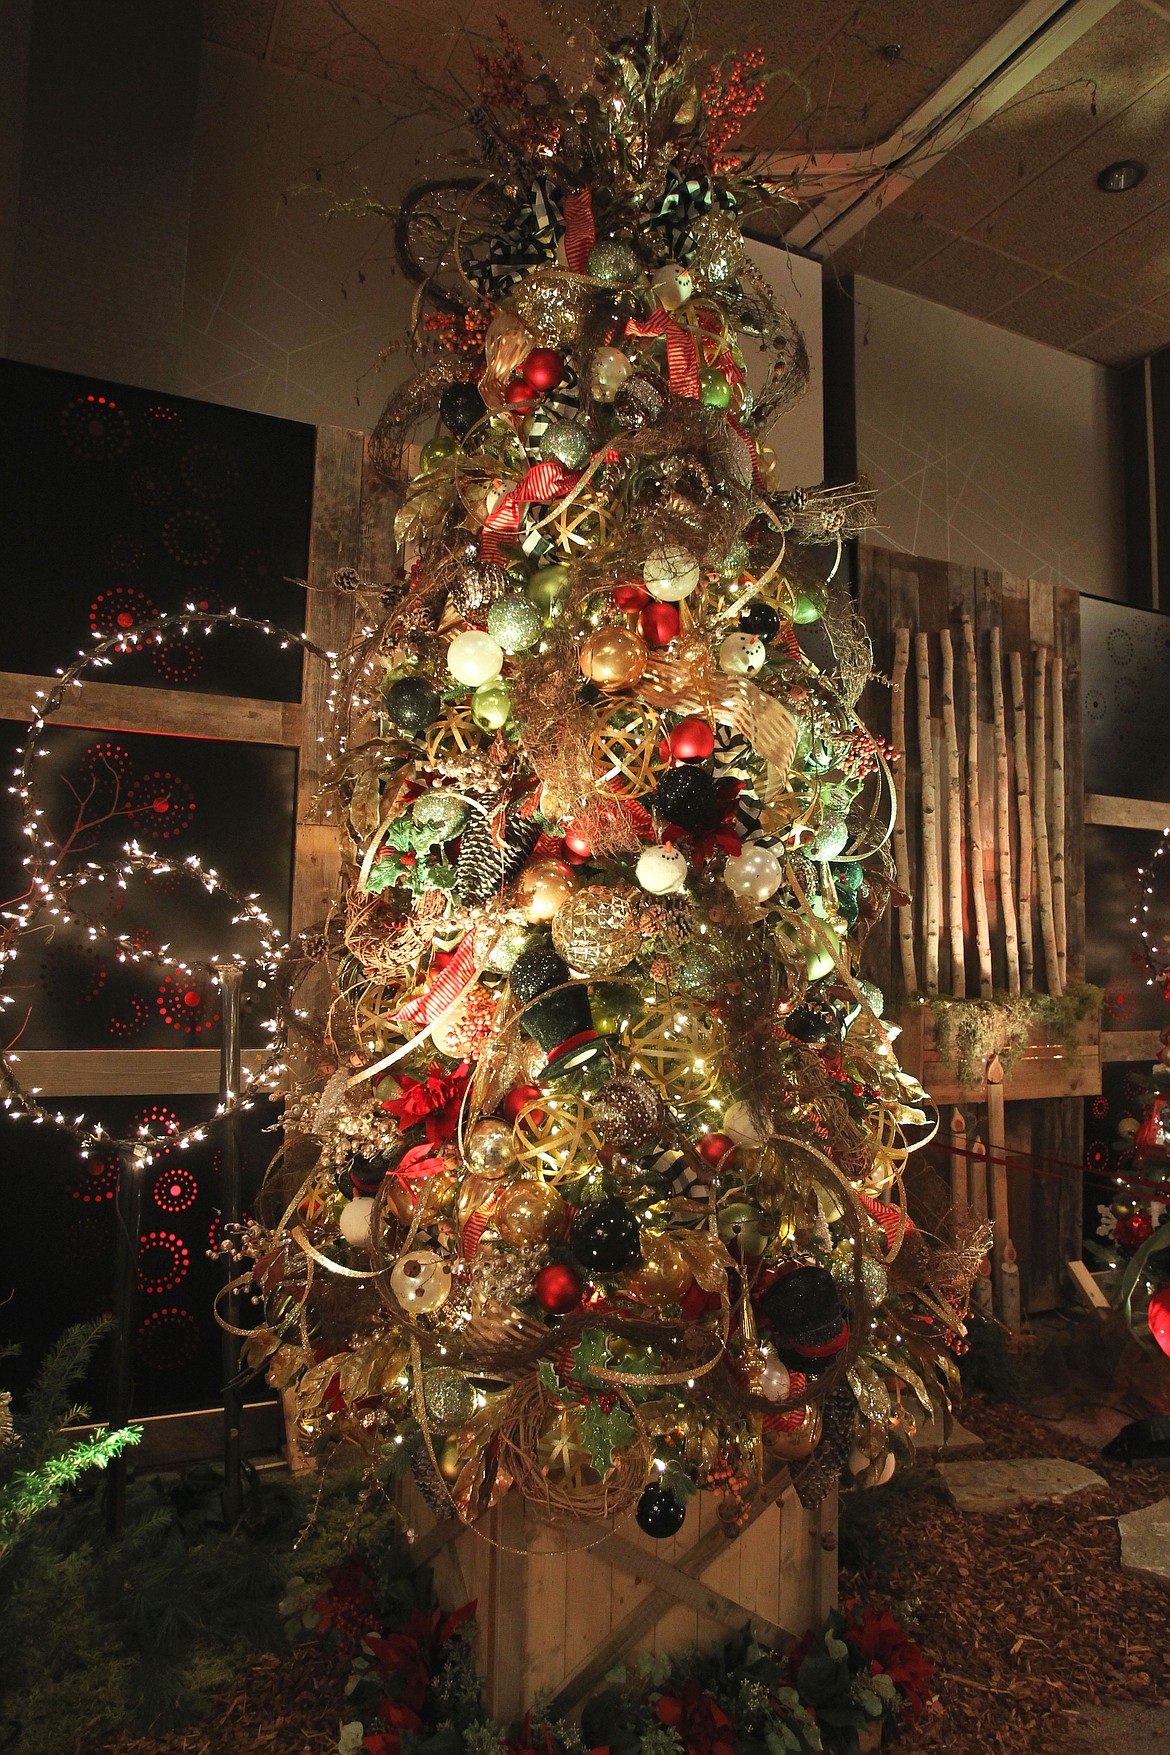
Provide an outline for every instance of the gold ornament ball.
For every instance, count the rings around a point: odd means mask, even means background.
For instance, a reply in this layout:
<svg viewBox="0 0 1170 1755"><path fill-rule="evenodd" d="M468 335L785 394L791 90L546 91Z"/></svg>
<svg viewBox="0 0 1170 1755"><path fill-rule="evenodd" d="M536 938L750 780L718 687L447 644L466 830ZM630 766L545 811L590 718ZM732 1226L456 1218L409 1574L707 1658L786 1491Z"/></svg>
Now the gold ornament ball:
<svg viewBox="0 0 1170 1755"><path fill-rule="evenodd" d="M574 892L575 884L571 867L562 861L549 859L532 862L522 870L517 880L515 895L516 905L530 925L552 921Z"/></svg>
<svg viewBox="0 0 1170 1755"><path fill-rule="evenodd" d="M626 967L642 942L638 917L629 899L620 891L600 886L591 886L575 893L560 909L553 922L552 935L554 947L571 969L585 976L606 976Z"/></svg>
<svg viewBox="0 0 1170 1755"><path fill-rule="evenodd" d="M765 1442L769 1453L780 1460L789 1461L800 1460L811 1455L821 1437L822 1419L820 1406L808 1405L801 1425L791 1431L776 1431L768 1427L764 1429Z"/></svg>
<svg viewBox="0 0 1170 1755"><path fill-rule="evenodd" d="M641 1235L642 1261L638 1269L629 1275L627 1282L635 1296L655 1310L681 1301L693 1277L689 1266L677 1241L668 1234L643 1231Z"/></svg>
<svg viewBox="0 0 1170 1755"><path fill-rule="evenodd" d="M512 1127L505 1122L489 1118L476 1123L467 1137L465 1155L467 1163L477 1174L489 1178L501 1178L515 1163Z"/></svg>
<svg viewBox="0 0 1170 1755"><path fill-rule="evenodd" d="M450 1432L466 1424L474 1412L475 1406L474 1391L463 1373L449 1367L437 1366L426 1369L421 1376L424 1406L429 1421L439 1432Z"/></svg>
<svg viewBox="0 0 1170 1755"><path fill-rule="evenodd" d="M647 650L643 641L625 627L607 626L590 635L581 649L579 661L582 674L599 688L607 692L631 686L642 676L647 659Z"/></svg>
<svg viewBox="0 0 1170 1755"><path fill-rule="evenodd" d="M464 1465L459 1443L455 1437L449 1435L444 1437L434 1446L436 1459L440 1475L450 1485L455 1485Z"/></svg>
<svg viewBox="0 0 1170 1755"><path fill-rule="evenodd" d="M545 1241L563 1211L563 1203L553 1188L534 1180L526 1180L515 1184L504 1192L493 1214L493 1223L500 1237L507 1243L518 1249Z"/></svg>

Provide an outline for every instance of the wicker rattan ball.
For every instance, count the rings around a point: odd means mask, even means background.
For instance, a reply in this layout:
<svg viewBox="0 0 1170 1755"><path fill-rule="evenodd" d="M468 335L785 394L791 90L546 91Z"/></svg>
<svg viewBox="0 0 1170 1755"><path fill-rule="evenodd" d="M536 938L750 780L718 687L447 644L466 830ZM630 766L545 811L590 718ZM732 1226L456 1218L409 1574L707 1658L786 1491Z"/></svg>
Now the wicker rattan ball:
<svg viewBox="0 0 1170 1755"><path fill-rule="evenodd" d="M717 1016L700 1008L670 1003L649 1006L630 1026L628 1037L631 1070L646 1075L672 1103L698 1102L711 1096L718 1081L718 1064L725 1040L723 1026Z"/></svg>
<svg viewBox="0 0 1170 1755"><path fill-rule="evenodd" d="M653 792L665 764L660 753L661 731L658 713L644 706L616 704L600 711L591 738L591 748L594 775L606 790L619 797L640 797Z"/></svg>
<svg viewBox="0 0 1170 1755"><path fill-rule="evenodd" d="M590 1107L583 1097L573 1093L562 1092L536 1098L519 1113L514 1124L513 1134L518 1171L551 1179L597 1164L602 1143L592 1123Z"/></svg>

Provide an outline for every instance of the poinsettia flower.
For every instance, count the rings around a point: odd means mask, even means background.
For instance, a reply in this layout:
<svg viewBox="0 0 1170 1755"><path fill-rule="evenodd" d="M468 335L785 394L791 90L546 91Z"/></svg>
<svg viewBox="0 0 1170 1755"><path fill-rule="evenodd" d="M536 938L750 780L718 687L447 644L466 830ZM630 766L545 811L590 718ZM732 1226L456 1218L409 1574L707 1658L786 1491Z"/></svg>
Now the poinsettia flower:
<svg viewBox="0 0 1170 1755"><path fill-rule="evenodd" d="M872 1673L886 1673L908 1702L908 1716L911 1723L916 1723L926 1703L935 1667L892 1613L866 1608L859 1623L855 1622L844 1630L843 1638L870 1662Z"/></svg>
<svg viewBox="0 0 1170 1755"><path fill-rule="evenodd" d="M383 1100L382 1108L397 1119L403 1132L420 1121L425 1122L426 1138L432 1144L445 1142L453 1137L457 1128L459 1111L470 1074L470 1064L464 1061L453 1073L444 1076L437 1064L430 1068L425 1079L420 1081L403 1072L396 1075L403 1094L395 1098Z"/></svg>

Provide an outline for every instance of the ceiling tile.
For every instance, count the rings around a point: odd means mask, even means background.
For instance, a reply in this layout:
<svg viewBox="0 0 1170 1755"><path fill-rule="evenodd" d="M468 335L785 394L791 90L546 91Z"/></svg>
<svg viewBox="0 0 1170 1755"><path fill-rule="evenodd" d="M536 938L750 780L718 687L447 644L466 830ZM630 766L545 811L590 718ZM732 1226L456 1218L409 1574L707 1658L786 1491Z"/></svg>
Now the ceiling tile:
<svg viewBox="0 0 1170 1755"><path fill-rule="evenodd" d="M440 84L460 25L449 12L440 16L383 0L345 0L344 18L325 0L284 0L273 57L276 62L388 100L403 99L403 72L414 72L428 85Z"/></svg>
<svg viewBox="0 0 1170 1755"><path fill-rule="evenodd" d="M970 133L898 200L901 207L956 230L964 230L1089 137L1161 79L1170 68L1170 15L1156 14L1138 0L1124 0L983 125Z"/></svg>
<svg viewBox="0 0 1170 1755"><path fill-rule="evenodd" d="M900 288L976 317L985 317L1002 305L1033 287L1038 277L1034 268L959 237L949 243L943 250L901 276L897 283Z"/></svg>
<svg viewBox="0 0 1170 1755"><path fill-rule="evenodd" d="M1170 198L1170 166L1163 148L1170 129L1170 75L1111 122L972 228L971 236L1052 271L1079 258ZM1130 157L1140 158L1151 165L1145 181L1125 195L1106 195L1096 187L1097 172L1112 160Z"/></svg>
<svg viewBox="0 0 1170 1755"><path fill-rule="evenodd" d="M897 204L885 210L863 231L847 241L830 259L832 268L839 274L861 273L888 284L899 284L904 276L917 266L946 248L952 241L950 234L920 219L904 215Z"/></svg>
<svg viewBox="0 0 1170 1755"><path fill-rule="evenodd" d="M241 52L259 57L264 55L272 20L276 10L277 0L203 0L203 36L207 40Z"/></svg>
<svg viewBox="0 0 1170 1755"><path fill-rule="evenodd" d="M1066 350L1081 338L1127 314L1127 307L1094 291L1073 285L1064 279L1046 278L1022 295L994 311L992 321L998 326Z"/></svg>
<svg viewBox="0 0 1170 1755"><path fill-rule="evenodd" d="M1067 278L1104 291L1124 289L1124 297L1131 302L1145 303L1170 293L1170 206L1170 201L1144 216L1095 250L1065 265L1062 271ZM1126 198L1118 196L1119 204Z"/></svg>
<svg viewBox="0 0 1170 1755"><path fill-rule="evenodd" d="M1170 344L1170 314L1164 315L1148 309L1133 309L1115 322L1079 341L1070 351L1107 365L1120 366L1131 363Z"/></svg>

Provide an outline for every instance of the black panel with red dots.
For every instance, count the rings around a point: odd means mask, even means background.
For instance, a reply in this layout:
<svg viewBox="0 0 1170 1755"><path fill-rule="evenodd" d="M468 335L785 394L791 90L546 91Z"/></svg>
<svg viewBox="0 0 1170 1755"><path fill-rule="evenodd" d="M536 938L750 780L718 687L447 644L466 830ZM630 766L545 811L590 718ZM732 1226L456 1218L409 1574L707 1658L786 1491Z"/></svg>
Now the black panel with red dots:
<svg viewBox="0 0 1170 1755"><path fill-rule="evenodd" d="M130 633L136 622L190 602L221 610L230 607L294 630L303 629L309 529L315 435L312 428L293 422L0 361L0 538L11 592L20 589L21 615L8 617L0 634L0 669L43 675L69 663L100 633ZM118 659L102 680L277 699L300 698L301 654L250 632L177 637Z"/></svg>

